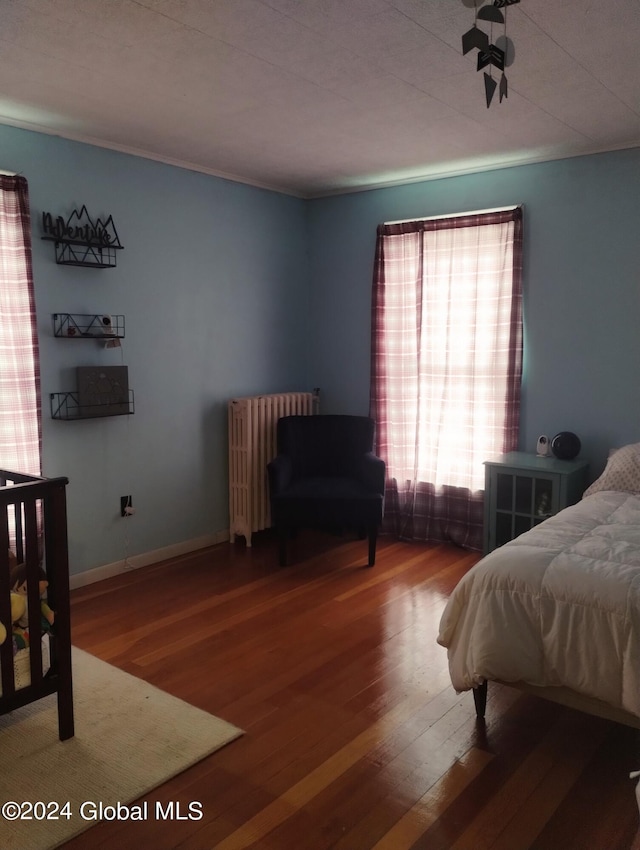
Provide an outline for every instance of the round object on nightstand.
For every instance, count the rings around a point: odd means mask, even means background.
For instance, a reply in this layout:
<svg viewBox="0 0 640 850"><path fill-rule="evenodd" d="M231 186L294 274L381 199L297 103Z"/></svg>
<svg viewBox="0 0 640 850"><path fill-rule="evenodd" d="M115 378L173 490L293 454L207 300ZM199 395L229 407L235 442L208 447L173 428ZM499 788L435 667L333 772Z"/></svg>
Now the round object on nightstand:
<svg viewBox="0 0 640 850"><path fill-rule="evenodd" d="M576 434L568 431L564 431L557 434L551 442L551 449L553 453L558 459L567 460L571 460L578 456L581 448L581 444L580 440Z"/></svg>

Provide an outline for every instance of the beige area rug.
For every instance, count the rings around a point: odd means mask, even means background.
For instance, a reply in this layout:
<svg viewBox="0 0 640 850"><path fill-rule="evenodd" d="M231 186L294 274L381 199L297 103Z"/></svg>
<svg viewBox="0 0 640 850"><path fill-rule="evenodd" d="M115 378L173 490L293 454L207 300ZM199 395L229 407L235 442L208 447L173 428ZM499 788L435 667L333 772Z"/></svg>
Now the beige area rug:
<svg viewBox="0 0 640 850"><path fill-rule="evenodd" d="M93 804L113 805L130 803L243 734L241 730L150 685L74 647L73 651L75 738L62 742L58 739L57 706L55 694L0 718L0 850L51 850L95 824ZM11 802L48 804L48 808L34 807L31 820L11 819L16 814ZM57 812L59 819L37 819ZM70 805L64 814L61 806L68 801ZM22 806L22 814L29 814L29 806Z"/></svg>

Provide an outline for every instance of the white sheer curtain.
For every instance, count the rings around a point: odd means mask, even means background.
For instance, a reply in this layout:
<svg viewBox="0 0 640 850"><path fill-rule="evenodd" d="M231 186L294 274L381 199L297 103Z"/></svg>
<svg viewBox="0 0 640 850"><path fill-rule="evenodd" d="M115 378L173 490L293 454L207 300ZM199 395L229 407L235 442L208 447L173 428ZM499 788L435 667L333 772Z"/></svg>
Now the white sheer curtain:
<svg viewBox="0 0 640 850"><path fill-rule="evenodd" d="M416 539L450 540L481 549L484 460L517 445L522 348L521 283L522 214L518 208L506 211L380 226L378 234L373 310L372 414L378 423L378 451L387 463L388 484L386 513L399 535Z"/></svg>
<svg viewBox="0 0 640 850"><path fill-rule="evenodd" d="M0 175L0 467L8 470L35 475L41 475L41 413L39 357L31 256L31 238L28 187L25 178Z"/></svg>

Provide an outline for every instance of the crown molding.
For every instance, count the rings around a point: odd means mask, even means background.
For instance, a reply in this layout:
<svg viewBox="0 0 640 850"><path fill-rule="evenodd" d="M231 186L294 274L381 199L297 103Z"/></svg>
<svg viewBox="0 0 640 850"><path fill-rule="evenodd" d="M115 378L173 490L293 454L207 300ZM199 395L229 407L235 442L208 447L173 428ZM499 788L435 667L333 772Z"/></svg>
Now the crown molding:
<svg viewBox="0 0 640 850"><path fill-rule="evenodd" d="M586 149L570 149L539 151L490 161L480 160L462 165L450 163L414 171L404 176L382 179L373 175L369 178L355 179L353 183L324 190L295 189L252 179L243 176L194 163L165 156L132 146L109 142L85 134L66 133L32 122L19 121L0 115L0 123L21 129L52 136L157 162L174 167L192 171L236 183L305 200L312 200L357 193L392 188L509 168L640 148L640 139L611 146L596 146ZM14 172L0 172L10 174Z"/></svg>

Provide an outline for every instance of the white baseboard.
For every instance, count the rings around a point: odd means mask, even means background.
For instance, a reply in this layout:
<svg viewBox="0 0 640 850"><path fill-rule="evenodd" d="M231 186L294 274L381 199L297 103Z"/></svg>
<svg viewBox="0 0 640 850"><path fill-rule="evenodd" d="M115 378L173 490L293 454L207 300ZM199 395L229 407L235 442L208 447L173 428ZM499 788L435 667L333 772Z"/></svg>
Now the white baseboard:
<svg viewBox="0 0 640 850"><path fill-rule="evenodd" d="M205 535L165 547L136 555L131 556L127 559L100 566L77 574L70 575L70 588L75 589L136 569L193 552L200 549L210 547L229 540L229 530L224 530L209 535Z"/></svg>

